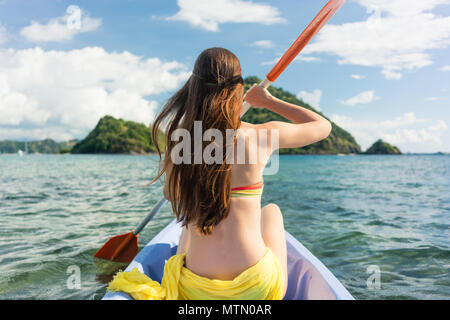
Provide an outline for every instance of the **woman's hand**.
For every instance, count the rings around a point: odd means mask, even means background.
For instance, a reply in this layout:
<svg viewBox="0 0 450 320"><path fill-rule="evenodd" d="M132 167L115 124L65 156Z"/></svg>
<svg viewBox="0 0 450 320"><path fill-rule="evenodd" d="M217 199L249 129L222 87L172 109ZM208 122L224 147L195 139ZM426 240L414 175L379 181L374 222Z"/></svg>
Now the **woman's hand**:
<svg viewBox="0 0 450 320"><path fill-rule="evenodd" d="M246 93L244 97L244 100L248 103L254 108L265 108L269 105L270 105L273 99L273 97L269 92L268 90L258 85L254 84Z"/></svg>

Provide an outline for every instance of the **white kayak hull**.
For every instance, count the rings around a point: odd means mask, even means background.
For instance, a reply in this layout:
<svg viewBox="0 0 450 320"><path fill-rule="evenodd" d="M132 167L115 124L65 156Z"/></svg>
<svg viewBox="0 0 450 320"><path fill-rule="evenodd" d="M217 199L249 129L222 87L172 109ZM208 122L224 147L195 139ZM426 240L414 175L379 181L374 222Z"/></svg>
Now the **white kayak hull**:
<svg viewBox="0 0 450 320"><path fill-rule="evenodd" d="M287 251L288 259L288 288L285 296L285 300L317 300L321 299L334 300L353 300L354 298L332 273L315 256L290 234L286 232ZM129 271L135 267L156 281L161 282L165 263L170 257L176 253L178 243L181 232L181 225L174 220L152 239L139 253L126 269L125 271ZM131 300L132 298L127 294L119 292L108 292L103 298L103 300Z"/></svg>

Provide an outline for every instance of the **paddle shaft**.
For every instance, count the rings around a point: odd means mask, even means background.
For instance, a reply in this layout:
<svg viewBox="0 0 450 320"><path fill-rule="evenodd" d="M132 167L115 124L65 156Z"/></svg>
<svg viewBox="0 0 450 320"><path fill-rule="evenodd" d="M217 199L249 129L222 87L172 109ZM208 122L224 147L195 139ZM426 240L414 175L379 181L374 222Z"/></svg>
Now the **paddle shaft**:
<svg viewBox="0 0 450 320"><path fill-rule="evenodd" d="M346 0L330 0L289 48L266 76L266 78L258 85L264 88L268 88L279 76L311 40L342 6ZM167 202L167 199L163 198L157 204L133 232L136 236L148 223L161 209ZM250 104L244 101L242 108L241 119L251 106Z"/></svg>
<svg viewBox="0 0 450 320"><path fill-rule="evenodd" d="M265 79L259 84L261 87L268 88L279 76L296 57L303 49L322 28L334 15L342 6L346 0L330 0L300 35L283 55L267 75ZM244 102L241 118L251 106L246 102Z"/></svg>
<svg viewBox="0 0 450 320"><path fill-rule="evenodd" d="M156 205L152 210L142 221L138 226L133 232L134 235L138 235L142 230L148 223L161 209L167 202L168 200L164 198L162 198Z"/></svg>

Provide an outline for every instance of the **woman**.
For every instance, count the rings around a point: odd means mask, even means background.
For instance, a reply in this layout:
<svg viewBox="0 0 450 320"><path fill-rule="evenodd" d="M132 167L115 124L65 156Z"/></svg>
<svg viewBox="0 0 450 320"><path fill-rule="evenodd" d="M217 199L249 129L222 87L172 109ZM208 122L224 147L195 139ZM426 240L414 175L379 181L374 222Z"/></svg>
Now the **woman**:
<svg viewBox="0 0 450 320"><path fill-rule="evenodd" d="M211 48L202 52L195 63L192 75L181 89L171 98L155 121L153 128L153 140L157 141L158 133L163 123L167 125L165 131L167 140L163 165L154 181L166 173L164 196L171 201L174 213L183 226L177 254L166 263L162 284L164 290L159 298L193 299L283 299L287 288L287 256L285 235L282 215L278 205L269 204L261 208L261 197L263 185L262 172L275 148L294 148L308 145L326 138L331 130L330 122L312 111L277 99L262 87L253 86L245 96L240 64L235 55L223 48ZM209 162L201 158L211 141L218 143L217 138L202 142L201 149L192 139L181 153L179 147L180 139L175 139L177 129L184 129L193 137L195 133L195 125L201 123L203 133L210 129L216 129L225 136L231 128L235 133L232 146L215 157L225 161ZM273 121L256 125L240 121L243 99L255 108L266 108L288 119L293 123ZM257 152L256 161L248 161ZM189 160L181 163L177 157ZM161 150L157 144L158 153L161 157Z"/></svg>

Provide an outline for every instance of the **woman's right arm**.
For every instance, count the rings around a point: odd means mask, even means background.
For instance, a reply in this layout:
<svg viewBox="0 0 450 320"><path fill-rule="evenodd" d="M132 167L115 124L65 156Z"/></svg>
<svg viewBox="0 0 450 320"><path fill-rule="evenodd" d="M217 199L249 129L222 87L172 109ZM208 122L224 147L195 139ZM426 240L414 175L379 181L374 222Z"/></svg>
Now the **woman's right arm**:
<svg viewBox="0 0 450 320"><path fill-rule="evenodd" d="M279 121L271 121L258 126L262 129L278 130L279 148L293 148L306 146L327 138L331 131L332 127L329 121L313 111L307 109L284 101L272 96L266 89L255 85L247 92L244 99L255 108L266 108L280 115L294 123L290 123Z"/></svg>

